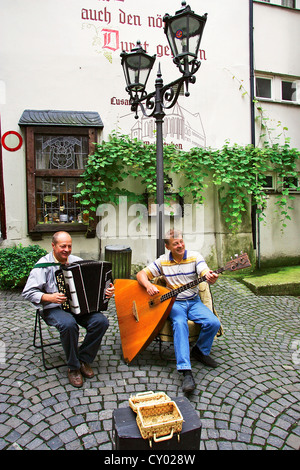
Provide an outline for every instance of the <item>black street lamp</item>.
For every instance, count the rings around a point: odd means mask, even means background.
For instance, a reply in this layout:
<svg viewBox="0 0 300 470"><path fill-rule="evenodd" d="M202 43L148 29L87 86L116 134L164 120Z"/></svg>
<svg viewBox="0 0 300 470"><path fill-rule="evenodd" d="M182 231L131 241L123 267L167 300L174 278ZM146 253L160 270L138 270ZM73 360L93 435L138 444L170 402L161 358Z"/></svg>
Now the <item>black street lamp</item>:
<svg viewBox="0 0 300 470"><path fill-rule="evenodd" d="M138 107L146 117L154 117L156 124L156 158L157 192L156 196L157 210L157 257L164 253L164 235L163 231L164 221L164 179L163 156L163 133L162 129L165 110L173 107L176 103L182 87L185 83L185 96L189 96L188 83L195 83L196 79L194 75L202 64L198 59L198 54L203 31L207 20L207 14L200 16L194 13L184 0L182 2L182 8L172 16L166 14L163 19L165 24L164 31L167 37L172 53L174 62L181 72L182 76L176 80L164 86L159 64L155 87L155 91L149 94L146 93L146 84L156 57L148 55L138 41L136 47L129 53L121 52L121 60L127 85L126 90L130 96L131 110L135 112L135 118L138 119Z"/></svg>

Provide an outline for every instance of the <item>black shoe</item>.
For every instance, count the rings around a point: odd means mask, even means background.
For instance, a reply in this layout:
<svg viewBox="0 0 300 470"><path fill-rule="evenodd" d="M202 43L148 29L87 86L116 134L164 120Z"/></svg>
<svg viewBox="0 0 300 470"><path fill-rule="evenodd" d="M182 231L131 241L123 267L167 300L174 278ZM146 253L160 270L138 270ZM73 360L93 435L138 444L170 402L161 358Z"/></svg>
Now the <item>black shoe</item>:
<svg viewBox="0 0 300 470"><path fill-rule="evenodd" d="M192 392L195 388L196 387L195 382L193 376L191 372L188 372L190 373L184 375L184 377L182 385L182 390L184 393L188 393Z"/></svg>
<svg viewBox="0 0 300 470"><path fill-rule="evenodd" d="M199 349L197 346L194 346L191 352L192 357L193 357L200 362L209 367L216 368L218 365L218 363L208 355L204 355Z"/></svg>

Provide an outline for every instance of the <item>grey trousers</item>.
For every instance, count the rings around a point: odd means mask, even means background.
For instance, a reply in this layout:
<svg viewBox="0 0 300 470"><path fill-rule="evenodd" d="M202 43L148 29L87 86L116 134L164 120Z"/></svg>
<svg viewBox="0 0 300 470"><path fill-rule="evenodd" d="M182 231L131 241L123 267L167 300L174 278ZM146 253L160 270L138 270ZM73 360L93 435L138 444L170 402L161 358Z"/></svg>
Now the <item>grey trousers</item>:
<svg viewBox="0 0 300 470"><path fill-rule="evenodd" d="M94 361L100 347L102 339L109 325L108 319L100 312L82 315L75 318L71 313L64 311L60 307L52 309L44 310L42 317L48 325L56 327L59 332L62 345L66 356L67 364L70 370L76 370L80 368L80 362L91 363ZM78 348L79 332L79 325L86 329L86 334L84 340Z"/></svg>

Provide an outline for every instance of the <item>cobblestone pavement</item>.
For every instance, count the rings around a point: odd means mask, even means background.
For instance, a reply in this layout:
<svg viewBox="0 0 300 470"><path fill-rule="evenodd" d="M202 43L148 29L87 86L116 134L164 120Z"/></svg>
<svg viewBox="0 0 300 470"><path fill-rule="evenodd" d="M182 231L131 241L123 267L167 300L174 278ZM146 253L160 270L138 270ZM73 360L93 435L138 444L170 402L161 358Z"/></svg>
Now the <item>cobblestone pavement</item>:
<svg viewBox="0 0 300 470"><path fill-rule="evenodd" d="M300 449L300 298L286 297L258 297L237 281L222 277L213 288L214 301L224 328L224 335L213 343L212 355L220 364L217 369L209 369L199 363L192 362L197 388L188 398L199 414L202 424L201 449L296 450ZM50 449L83 450L87 449L112 450L112 414L115 409L127 406L130 395L148 390L163 391L172 397L182 396L181 381L173 360L173 346L169 345L161 360L158 351L158 346L155 341L128 366L123 362L114 302L110 303L108 314L110 325L95 365L95 378L85 381L83 388L75 389L67 382L66 367L49 371L44 370L39 351L33 347L34 308L22 299L19 292L2 292L0 294L0 371L0 449L35 450ZM60 345L50 352L51 361L55 361L61 352Z"/></svg>

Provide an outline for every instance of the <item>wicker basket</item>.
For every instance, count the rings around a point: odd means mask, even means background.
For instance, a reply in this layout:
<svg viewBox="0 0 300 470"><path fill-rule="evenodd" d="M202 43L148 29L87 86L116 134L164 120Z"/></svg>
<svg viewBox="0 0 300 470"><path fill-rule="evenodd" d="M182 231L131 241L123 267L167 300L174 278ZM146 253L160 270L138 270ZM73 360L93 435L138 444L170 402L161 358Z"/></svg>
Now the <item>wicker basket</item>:
<svg viewBox="0 0 300 470"><path fill-rule="evenodd" d="M133 411L137 413L139 406L144 405L153 405L166 402L166 401L170 401L170 398L163 392L159 392L155 393L151 391L146 391L148 392L142 392L130 397L129 402L129 404Z"/></svg>
<svg viewBox="0 0 300 470"><path fill-rule="evenodd" d="M149 405L139 406L137 413L137 424L143 438L149 440L150 447L152 447L152 439L156 442L160 442L166 440L171 439L176 432L179 440L179 434L182 429L183 417L175 402L171 401L166 401L166 402L154 405Z"/></svg>
<svg viewBox="0 0 300 470"><path fill-rule="evenodd" d="M175 402L170 399L164 392L144 392L131 397L129 400L130 407L137 413L137 424L143 439L148 439L150 447L152 447L152 439L156 442L160 442L166 440L171 439L176 432L179 440L180 440L180 433L182 429L183 418L180 411Z"/></svg>

